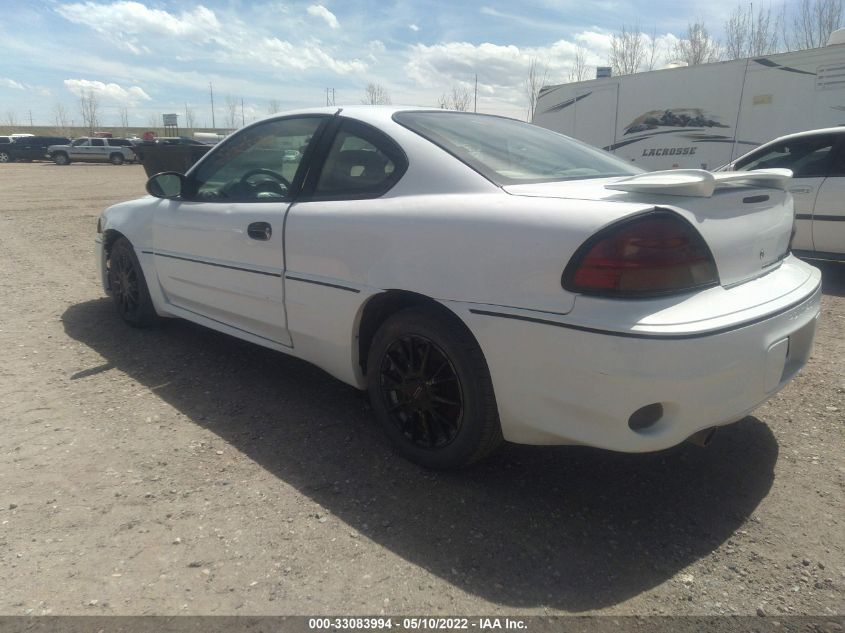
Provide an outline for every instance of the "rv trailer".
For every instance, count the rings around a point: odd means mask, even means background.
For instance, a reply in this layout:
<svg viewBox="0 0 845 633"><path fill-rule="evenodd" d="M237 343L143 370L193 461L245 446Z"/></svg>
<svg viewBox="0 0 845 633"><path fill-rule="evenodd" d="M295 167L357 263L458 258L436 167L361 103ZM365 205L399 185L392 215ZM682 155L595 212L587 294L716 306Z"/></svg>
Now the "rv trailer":
<svg viewBox="0 0 845 633"><path fill-rule="evenodd" d="M679 168L716 169L777 136L811 129L845 125L845 43L820 48L693 66L686 66L545 87L540 91L533 123L607 150L648 170ZM830 41L842 41L842 31L836 31Z"/></svg>

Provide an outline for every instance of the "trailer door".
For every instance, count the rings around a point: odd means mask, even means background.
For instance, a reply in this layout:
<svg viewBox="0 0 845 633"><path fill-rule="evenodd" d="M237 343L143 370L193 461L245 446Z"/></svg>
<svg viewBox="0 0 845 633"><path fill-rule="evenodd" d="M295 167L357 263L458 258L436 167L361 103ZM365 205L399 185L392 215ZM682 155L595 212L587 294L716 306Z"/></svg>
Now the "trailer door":
<svg viewBox="0 0 845 633"><path fill-rule="evenodd" d="M582 88L576 92L575 112L573 136L598 148L609 149L614 144L617 125L618 87L617 82L596 87Z"/></svg>

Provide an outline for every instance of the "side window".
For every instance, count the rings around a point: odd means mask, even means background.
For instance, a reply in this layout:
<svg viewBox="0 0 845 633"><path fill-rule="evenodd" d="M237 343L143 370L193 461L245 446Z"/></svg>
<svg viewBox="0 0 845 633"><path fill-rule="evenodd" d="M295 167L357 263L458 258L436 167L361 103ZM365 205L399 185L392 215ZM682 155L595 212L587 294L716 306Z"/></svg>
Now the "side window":
<svg viewBox="0 0 845 633"><path fill-rule="evenodd" d="M831 177L845 177L845 140L840 139L837 145L833 149L833 156L828 174Z"/></svg>
<svg viewBox="0 0 845 633"><path fill-rule="evenodd" d="M91 145L89 139L78 139L74 141L73 140L72 146L75 147L83 147Z"/></svg>
<svg viewBox="0 0 845 633"><path fill-rule="evenodd" d="M207 200L234 201L276 201L287 197L299 169L304 153L312 138L326 117L305 117L272 120L246 129L220 144L192 175L194 193L190 197Z"/></svg>
<svg viewBox="0 0 845 633"><path fill-rule="evenodd" d="M395 142L381 132L356 122L345 121L341 126L327 155L316 185L314 196L318 198L357 198L376 197L388 191L402 176L407 166L404 154Z"/></svg>
<svg viewBox="0 0 845 633"><path fill-rule="evenodd" d="M101 147L105 146L105 143L104 139L91 139L91 145L97 147Z"/></svg>
<svg viewBox="0 0 845 633"><path fill-rule="evenodd" d="M836 140L831 137L821 137L817 138L809 138L797 139L773 146L764 151L749 158L743 163L737 165L737 169L745 171L749 170L769 168L783 168L792 169L794 177L817 177L826 176L829 168L832 155L831 150Z"/></svg>

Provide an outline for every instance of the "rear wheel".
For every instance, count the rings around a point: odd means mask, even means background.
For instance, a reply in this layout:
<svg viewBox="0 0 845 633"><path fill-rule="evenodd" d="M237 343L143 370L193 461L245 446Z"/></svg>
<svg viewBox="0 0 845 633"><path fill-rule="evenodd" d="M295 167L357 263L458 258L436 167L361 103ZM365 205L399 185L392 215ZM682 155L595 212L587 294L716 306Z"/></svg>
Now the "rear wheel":
<svg viewBox="0 0 845 633"><path fill-rule="evenodd" d="M6 152L4 151L0 151L0 163L3 163L12 162L10 155Z"/></svg>
<svg viewBox="0 0 845 633"><path fill-rule="evenodd" d="M151 299L141 266L132 246L128 240L122 237L116 240L109 251L108 264L108 278L110 288L116 309L123 320L134 327L149 327L155 325L161 320L156 313Z"/></svg>
<svg viewBox="0 0 845 633"><path fill-rule="evenodd" d="M110 155L109 160L113 165L122 165L125 159L123 155L119 153L114 153Z"/></svg>
<svg viewBox="0 0 845 633"><path fill-rule="evenodd" d="M53 155L53 159L56 165L66 165L70 164L70 160L67 154L63 153L58 153Z"/></svg>
<svg viewBox="0 0 845 633"><path fill-rule="evenodd" d="M481 350L471 335L453 318L428 308L409 308L390 317L375 334L368 357L368 389L373 410L389 438L405 457L428 468L456 468L466 466L492 453L503 442L491 379Z"/></svg>

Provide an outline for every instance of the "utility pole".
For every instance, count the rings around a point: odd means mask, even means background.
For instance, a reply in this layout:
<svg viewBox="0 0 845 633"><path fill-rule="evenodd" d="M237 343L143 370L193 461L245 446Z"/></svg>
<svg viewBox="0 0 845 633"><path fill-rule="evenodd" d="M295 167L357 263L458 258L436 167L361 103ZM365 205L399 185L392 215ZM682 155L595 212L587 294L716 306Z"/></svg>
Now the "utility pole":
<svg viewBox="0 0 845 633"><path fill-rule="evenodd" d="M214 110L213 89L211 81L210 83L209 81L210 93L211 106L212 122L212 127L215 131L216 129Z"/></svg>
<svg viewBox="0 0 845 633"><path fill-rule="evenodd" d="M326 106L335 106L335 88L326 88Z"/></svg>
<svg viewBox="0 0 845 633"><path fill-rule="evenodd" d="M185 124L187 130L187 125L189 124L188 109L188 105L186 101L185 104L185 115L186 113Z"/></svg>
<svg viewBox="0 0 845 633"><path fill-rule="evenodd" d="M245 124L244 107L244 102L243 98L241 98L241 102L242 120L242 128Z"/></svg>
<svg viewBox="0 0 845 633"><path fill-rule="evenodd" d="M474 113L477 113L477 91L478 87L477 76L477 72L475 75L475 79L474 100Z"/></svg>

